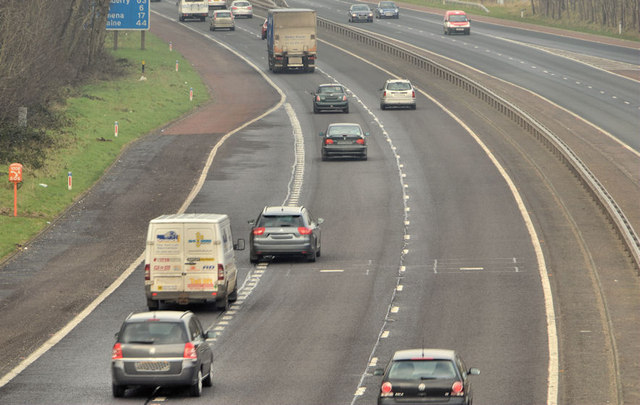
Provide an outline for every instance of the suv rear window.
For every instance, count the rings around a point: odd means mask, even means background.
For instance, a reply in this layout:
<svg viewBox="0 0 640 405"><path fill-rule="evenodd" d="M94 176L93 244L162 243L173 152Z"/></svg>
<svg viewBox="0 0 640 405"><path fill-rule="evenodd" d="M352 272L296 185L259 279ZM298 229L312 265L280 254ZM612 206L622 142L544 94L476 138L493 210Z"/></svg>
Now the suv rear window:
<svg viewBox="0 0 640 405"><path fill-rule="evenodd" d="M257 226L260 227L298 227L305 226L302 217L299 215L263 215L260 220Z"/></svg>
<svg viewBox="0 0 640 405"><path fill-rule="evenodd" d="M124 328L119 337L120 343L138 343L163 344L184 343L188 341L186 332L182 323L170 322L134 322L125 324Z"/></svg>

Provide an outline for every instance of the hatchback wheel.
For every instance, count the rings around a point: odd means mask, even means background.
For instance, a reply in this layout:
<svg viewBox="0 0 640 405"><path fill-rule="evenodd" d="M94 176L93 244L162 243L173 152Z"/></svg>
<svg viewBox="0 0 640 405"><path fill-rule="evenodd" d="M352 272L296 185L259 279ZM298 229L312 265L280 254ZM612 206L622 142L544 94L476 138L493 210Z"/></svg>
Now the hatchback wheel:
<svg viewBox="0 0 640 405"><path fill-rule="evenodd" d="M200 397L202 392L203 383L202 378L202 371L198 369L197 380L195 383L190 386L190 395L193 397Z"/></svg>
<svg viewBox="0 0 640 405"><path fill-rule="evenodd" d="M212 364L210 361L206 376L204 377L203 382L203 386L207 387L211 387L212 385Z"/></svg>

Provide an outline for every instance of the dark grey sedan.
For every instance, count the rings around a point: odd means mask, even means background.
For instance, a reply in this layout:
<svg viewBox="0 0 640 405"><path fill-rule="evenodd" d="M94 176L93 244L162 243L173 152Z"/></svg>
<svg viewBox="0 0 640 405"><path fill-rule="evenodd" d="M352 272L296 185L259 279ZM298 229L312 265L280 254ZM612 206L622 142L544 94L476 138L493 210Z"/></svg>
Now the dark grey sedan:
<svg viewBox="0 0 640 405"><path fill-rule="evenodd" d="M112 376L112 391L114 397L122 397L129 386L188 386L191 396L201 396L203 386L212 386L212 371L213 355L210 347L206 340L209 336L209 332L205 332L196 315L189 311L153 311L128 315L116 337L116 342L113 347L111 364Z"/></svg>
<svg viewBox="0 0 640 405"><path fill-rule="evenodd" d="M404 404L457 405L470 405L473 399L469 375L479 375L480 370L476 368L467 368L458 354L452 349L414 349L397 351L385 369L376 369L374 374L383 376L377 404L395 404L400 402Z"/></svg>
<svg viewBox="0 0 640 405"><path fill-rule="evenodd" d="M350 158L357 158L363 160L367 160L367 143L366 136L369 134L363 131L360 125L356 123L333 123L328 126L326 131L318 133L322 138L322 161L335 157Z"/></svg>
<svg viewBox="0 0 640 405"><path fill-rule="evenodd" d="M349 101L344 87L338 84L320 84L314 93L313 106L313 110L315 114L321 111L341 111L345 113L349 113Z"/></svg>
<svg viewBox="0 0 640 405"><path fill-rule="evenodd" d="M348 22L373 22L373 16L374 16L373 12L368 5L364 4L355 4L350 7L348 14Z"/></svg>
<svg viewBox="0 0 640 405"><path fill-rule="evenodd" d="M248 221L252 226L250 237L250 261L255 264L262 258L270 258L278 256L302 256L313 263L321 254L321 231L319 225L323 223L323 218L314 219L306 208L301 206L272 206L264 208L257 219Z"/></svg>

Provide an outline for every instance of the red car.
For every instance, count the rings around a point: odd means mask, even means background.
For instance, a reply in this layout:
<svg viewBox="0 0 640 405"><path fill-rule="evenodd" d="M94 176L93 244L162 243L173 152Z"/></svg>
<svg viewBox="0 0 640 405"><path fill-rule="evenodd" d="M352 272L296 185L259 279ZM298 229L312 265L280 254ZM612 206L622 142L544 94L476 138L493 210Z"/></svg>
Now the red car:
<svg viewBox="0 0 640 405"><path fill-rule="evenodd" d="M267 19L265 19L263 24L262 27L261 37L263 40L266 39L267 35Z"/></svg>

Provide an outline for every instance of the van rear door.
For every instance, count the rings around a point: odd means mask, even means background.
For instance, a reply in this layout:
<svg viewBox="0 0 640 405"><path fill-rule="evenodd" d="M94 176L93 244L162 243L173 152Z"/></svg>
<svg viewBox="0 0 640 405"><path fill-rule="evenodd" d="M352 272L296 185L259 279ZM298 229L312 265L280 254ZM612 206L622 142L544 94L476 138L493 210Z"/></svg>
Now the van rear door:
<svg viewBox="0 0 640 405"><path fill-rule="evenodd" d="M219 237L216 233L216 226L213 224L195 223L185 223L185 232L184 249L185 255L184 260L184 292L208 292L211 299L215 299L215 295L210 293L217 292L218 268L218 263L220 259L217 254L219 250L221 252Z"/></svg>

